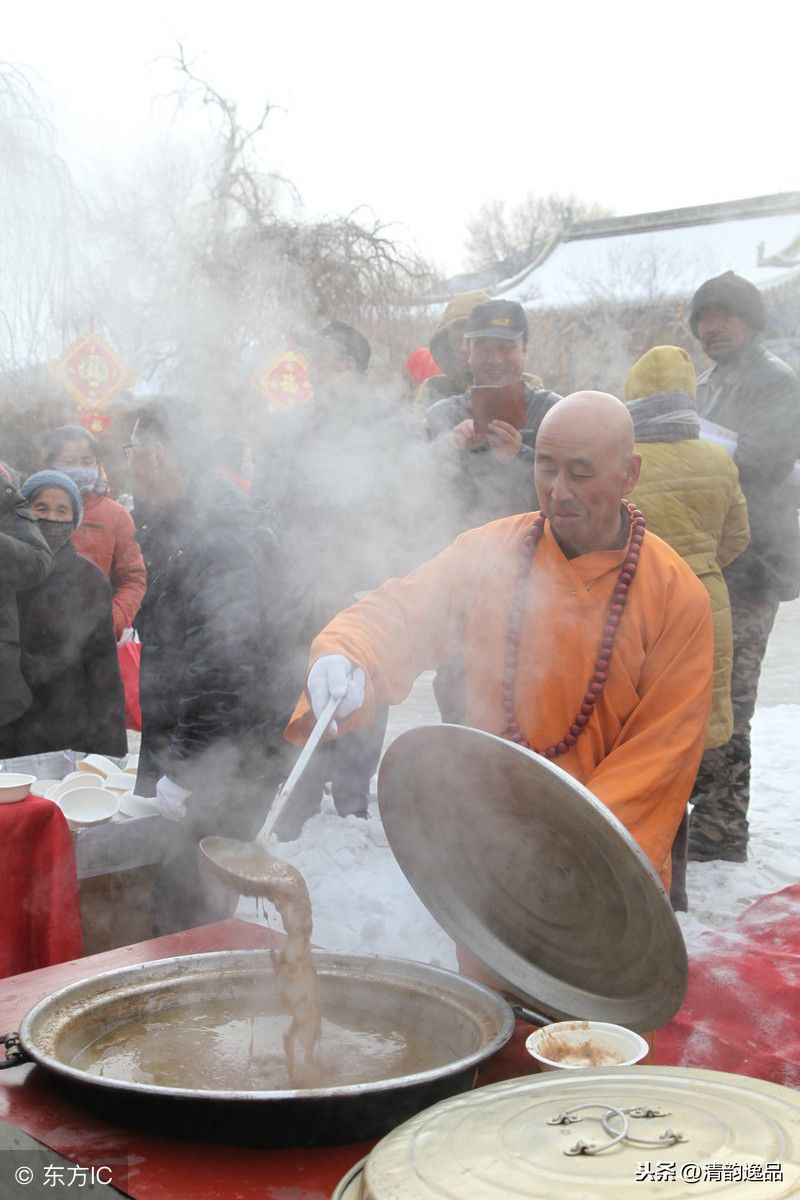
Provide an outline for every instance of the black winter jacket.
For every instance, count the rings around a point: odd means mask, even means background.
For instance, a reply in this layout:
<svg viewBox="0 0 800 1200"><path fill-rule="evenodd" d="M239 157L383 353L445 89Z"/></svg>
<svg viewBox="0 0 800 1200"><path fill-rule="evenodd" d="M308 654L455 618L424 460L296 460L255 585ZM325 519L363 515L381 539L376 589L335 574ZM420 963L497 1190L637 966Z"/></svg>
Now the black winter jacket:
<svg viewBox="0 0 800 1200"><path fill-rule="evenodd" d="M23 675L34 697L28 710L14 723L17 755L39 754L68 748L113 756L123 756L127 749L124 700L113 622L111 586L101 570L75 551L70 541L56 554L53 570L41 585L18 594Z"/></svg>
<svg viewBox="0 0 800 1200"><path fill-rule="evenodd" d="M31 702L31 692L21 673L17 592L31 588L45 580L54 565L53 555L39 530L37 520L25 501L12 486L0 477L0 729L24 712ZM12 757L10 753L0 753L0 757Z"/></svg>
<svg viewBox="0 0 800 1200"><path fill-rule="evenodd" d="M247 498L226 480L208 476L192 484L170 509L146 512L139 503L135 515L147 573L147 590L135 623L142 642L140 677L142 736L137 792L151 796L161 774L194 793L193 808L197 816L203 805L234 803L239 781L263 776L282 747L282 730L296 696L296 680L289 684L281 670L275 608L280 596L274 539L260 527ZM234 822L230 836L241 836Z"/></svg>
<svg viewBox="0 0 800 1200"><path fill-rule="evenodd" d="M765 349L757 339L733 363L714 367L700 376L697 385L697 407L701 416L738 434L738 442L734 460L739 470L740 484L747 500L751 537L750 545L725 571L726 580L735 594L752 599L794 599L800 592L800 529L798 525L798 489L789 481L796 460L800 455L800 381L788 365Z"/></svg>
<svg viewBox="0 0 800 1200"><path fill-rule="evenodd" d="M287 558L296 622L295 640L303 645L302 659L298 661L297 692L303 687L309 641L337 612L353 603L356 593L377 587L390 577L406 574L448 540L436 533L436 483L423 434L409 413L371 393L369 382L353 383L353 395L335 405L316 401L288 411L274 420L257 462L251 495L254 504L268 514Z"/></svg>

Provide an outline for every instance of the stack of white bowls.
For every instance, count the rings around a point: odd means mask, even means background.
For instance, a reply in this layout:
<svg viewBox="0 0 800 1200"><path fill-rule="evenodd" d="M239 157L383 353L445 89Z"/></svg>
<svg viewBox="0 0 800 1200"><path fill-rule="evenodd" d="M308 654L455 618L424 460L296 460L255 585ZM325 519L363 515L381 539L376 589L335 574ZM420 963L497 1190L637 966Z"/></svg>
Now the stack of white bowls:
<svg viewBox="0 0 800 1200"><path fill-rule="evenodd" d="M76 769L59 781L39 781L36 786L37 793L45 795L60 806L71 828L78 829L98 825L112 820L157 814L158 809L154 800L136 796L133 791L138 767L138 755L129 755L122 769L103 755L89 754L76 764Z"/></svg>

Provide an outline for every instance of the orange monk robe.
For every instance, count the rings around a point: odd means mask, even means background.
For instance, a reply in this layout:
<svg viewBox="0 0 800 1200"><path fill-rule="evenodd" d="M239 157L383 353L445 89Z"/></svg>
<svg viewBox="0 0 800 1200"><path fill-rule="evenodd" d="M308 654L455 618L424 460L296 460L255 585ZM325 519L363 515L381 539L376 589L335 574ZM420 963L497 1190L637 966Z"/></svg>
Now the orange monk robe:
<svg viewBox="0 0 800 1200"><path fill-rule="evenodd" d="M588 787L630 831L669 888L672 842L692 788L702 751L711 702L713 639L709 601L704 587L677 554L657 536L646 533L613 651L606 686L582 735L556 762ZM501 698L508 618L525 537L534 518L524 513L466 532L441 554L403 579L394 579L336 617L313 642L310 660L340 652L365 669L368 687L364 707L343 723L343 730L369 726L376 706L402 702L420 672L438 666L456 649L464 650L466 724L499 735L505 727ZM528 742L538 750L561 740L575 718L592 677L604 623L626 549L594 552L567 560L547 523L527 577L514 705L516 717ZM306 696L302 697L285 734L290 741L301 744L312 726Z"/></svg>

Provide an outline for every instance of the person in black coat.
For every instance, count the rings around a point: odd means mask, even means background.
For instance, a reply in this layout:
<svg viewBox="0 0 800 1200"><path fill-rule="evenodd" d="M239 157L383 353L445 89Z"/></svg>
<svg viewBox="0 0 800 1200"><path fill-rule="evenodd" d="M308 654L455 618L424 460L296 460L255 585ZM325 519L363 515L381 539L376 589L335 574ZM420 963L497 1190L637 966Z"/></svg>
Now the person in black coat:
<svg viewBox="0 0 800 1200"><path fill-rule="evenodd" d="M19 479L14 469L0 461L0 759L14 756L16 746L13 723L30 705L32 698L30 690L22 674L17 593L40 584L54 567L53 555L39 530L36 518L19 492Z"/></svg>
<svg viewBox="0 0 800 1200"><path fill-rule="evenodd" d="M176 822L157 869L154 929L159 935L218 919L227 914L229 899L200 868L197 846L202 837L215 834L249 842L259 830L292 752L281 736L292 705L295 683L282 676L276 610L279 572L274 541L236 486L213 475L199 412L187 403L164 400L141 409L128 448L134 481L135 517L149 584L135 624L141 639L140 695L142 734L136 792L155 797L162 815Z"/></svg>
<svg viewBox="0 0 800 1200"><path fill-rule="evenodd" d="M257 460L251 495L254 506L269 516L286 552L293 627L286 630L287 647L293 651L296 681L305 678L309 646L315 635L342 609L353 603L359 593L375 588L390 577L406 573L448 542L444 532L436 537L435 483L425 442L414 420L372 385L367 372L372 350L364 335L344 322L334 321L307 340L314 390L314 400L275 416ZM339 743L329 740L315 753L275 829L279 842L297 839L307 819L319 811L325 782L330 782L336 811L342 816L368 817L371 780L379 763L389 711L382 706L369 729L353 733Z"/></svg>
<svg viewBox="0 0 800 1200"><path fill-rule="evenodd" d="M68 748L113 756L122 756L127 752L123 690L115 640L109 581L96 566L76 553L70 539L83 516L80 493L70 478L57 471L41 471L27 478L21 489L54 556L54 567L44 582L18 594L22 674L34 697L28 710L13 724L14 756L44 753Z"/></svg>

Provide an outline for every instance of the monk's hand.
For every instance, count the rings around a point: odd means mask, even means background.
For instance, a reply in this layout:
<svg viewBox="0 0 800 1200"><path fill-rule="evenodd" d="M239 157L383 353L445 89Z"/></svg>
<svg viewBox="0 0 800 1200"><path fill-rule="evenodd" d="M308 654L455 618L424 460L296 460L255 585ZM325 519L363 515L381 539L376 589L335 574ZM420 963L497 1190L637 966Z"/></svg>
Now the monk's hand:
<svg viewBox="0 0 800 1200"><path fill-rule="evenodd" d="M336 713L338 719L343 720L363 705L366 691L366 679L364 670L358 667L343 655L324 655L314 662L307 677L306 688L314 715L319 718L327 703L332 699L340 700ZM327 731L334 735L338 732L337 720L332 720Z"/></svg>
<svg viewBox="0 0 800 1200"><path fill-rule="evenodd" d="M508 465L517 458L522 444L521 432L508 422L497 419L489 423L487 436L493 458L503 465Z"/></svg>
<svg viewBox="0 0 800 1200"><path fill-rule="evenodd" d="M475 435L474 424L473 419L469 418L462 421L452 429L452 440L457 449L462 450L473 450L482 444L483 439Z"/></svg>

